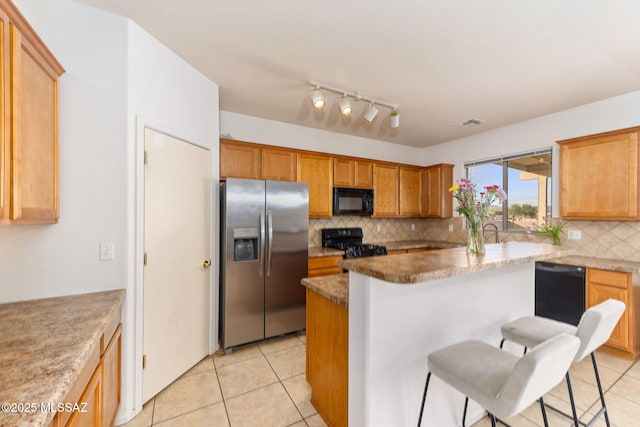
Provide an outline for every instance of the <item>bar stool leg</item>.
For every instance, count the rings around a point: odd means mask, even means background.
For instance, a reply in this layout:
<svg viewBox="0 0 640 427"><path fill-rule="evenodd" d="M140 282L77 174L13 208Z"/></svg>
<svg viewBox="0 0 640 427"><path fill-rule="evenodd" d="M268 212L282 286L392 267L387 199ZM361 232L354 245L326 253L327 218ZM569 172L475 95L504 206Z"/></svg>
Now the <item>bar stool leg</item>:
<svg viewBox="0 0 640 427"><path fill-rule="evenodd" d="M546 412L545 406L542 396L539 400L539 402L541 409L544 425L545 427L549 427Z"/></svg>
<svg viewBox="0 0 640 427"><path fill-rule="evenodd" d="M466 417L468 405L469 398L465 396L464 412L463 413L462 427L466 427Z"/></svg>
<svg viewBox="0 0 640 427"><path fill-rule="evenodd" d="M579 423L575 404L574 399L569 372L567 372L566 375L566 379L571 406L573 418L575 427L579 427Z"/></svg>
<svg viewBox="0 0 640 427"><path fill-rule="evenodd" d="M428 372L425 385L420 412L417 426L420 427L423 415L423 412L425 404L427 393L429 383L431 374L431 372Z"/></svg>
<svg viewBox="0 0 640 427"><path fill-rule="evenodd" d="M591 357L597 384L601 403L604 411L606 426L610 427L610 421L608 415L608 413L605 402L604 395L597 366L597 364L595 356L595 352L591 352Z"/></svg>

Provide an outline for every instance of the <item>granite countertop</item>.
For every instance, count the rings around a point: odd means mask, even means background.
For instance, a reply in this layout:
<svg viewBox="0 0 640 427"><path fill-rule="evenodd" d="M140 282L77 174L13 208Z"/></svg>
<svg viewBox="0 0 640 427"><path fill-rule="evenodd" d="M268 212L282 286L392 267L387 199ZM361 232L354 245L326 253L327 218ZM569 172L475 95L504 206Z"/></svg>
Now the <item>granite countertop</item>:
<svg viewBox="0 0 640 427"><path fill-rule="evenodd" d="M400 250L422 248L429 248L438 249L453 248L463 246L462 244L442 241L418 240L407 240L403 241L383 242L374 242L370 244L385 246L389 251L394 250ZM323 247L310 247L308 250L308 258L335 256L340 256L344 255L344 251L336 249Z"/></svg>
<svg viewBox="0 0 640 427"><path fill-rule="evenodd" d="M125 290L112 291L0 304L0 373L0 401L14 403L37 403L38 410L31 413L0 412L0 425L40 426L49 424L56 413L40 411L40 403L66 403L64 399L96 347L100 345L100 339L108 325L109 321L120 308L125 297Z"/></svg>
<svg viewBox="0 0 640 427"><path fill-rule="evenodd" d="M406 241L382 242L373 244L378 244L384 246L389 250L399 250L412 249L423 248L442 249L453 248L463 246L462 244L442 241L418 240L404 240Z"/></svg>
<svg viewBox="0 0 640 427"><path fill-rule="evenodd" d="M354 259L340 261L339 266L345 269L390 282L401 284L410 284L446 278L472 272L494 269L510 265L562 257L573 254L574 250L547 244L524 243L518 242L507 242L496 244L487 244L485 255L467 255L465 247L433 251Z"/></svg>
<svg viewBox="0 0 640 427"><path fill-rule="evenodd" d="M348 310L349 281L348 283L348 273L329 275L302 279L302 284L309 289L337 304Z"/></svg>
<svg viewBox="0 0 640 427"><path fill-rule="evenodd" d="M546 260L548 261L558 263L606 270L623 272L627 273L640 274L640 262L629 261L583 256L572 255Z"/></svg>
<svg viewBox="0 0 640 427"><path fill-rule="evenodd" d="M326 257L333 256L344 256L344 251L336 249L323 247L310 247L308 250L308 258Z"/></svg>

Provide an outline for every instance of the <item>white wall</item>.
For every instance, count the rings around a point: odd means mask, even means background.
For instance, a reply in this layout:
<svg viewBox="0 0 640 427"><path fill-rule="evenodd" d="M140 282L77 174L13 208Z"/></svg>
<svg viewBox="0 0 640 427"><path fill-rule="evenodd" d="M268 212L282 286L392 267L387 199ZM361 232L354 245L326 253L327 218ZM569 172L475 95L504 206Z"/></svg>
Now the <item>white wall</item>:
<svg viewBox="0 0 640 427"><path fill-rule="evenodd" d="M123 372L122 404L117 423L124 422L141 409L141 374L137 369L141 347L140 301L138 294L136 254L141 250L139 236L136 232L138 183L137 122L141 119L175 135L211 149L214 167L212 175L218 177L218 87L168 49L127 19L68 0L15 0L16 4L66 70L60 82L60 160L61 218L57 225L6 227L0 230L0 302L4 302L125 288L128 294L123 309ZM98 244L105 241L115 242L115 261L98 262ZM217 332L217 310L212 314L213 332ZM217 242L217 226L213 226L213 242Z"/></svg>
<svg viewBox="0 0 640 427"><path fill-rule="evenodd" d="M444 162L456 162L455 176L459 177L463 175L462 164L466 161L478 160L504 154L517 153L534 149L554 146L555 141L640 125L640 91L637 91L533 119L468 137L425 148L423 154L423 161L429 164Z"/></svg>
<svg viewBox="0 0 640 427"><path fill-rule="evenodd" d="M126 317L136 328L130 327L131 334L126 337L128 363L123 366L123 377L129 380L123 390L123 400L117 422L125 422L142 409L142 372L138 361L142 360L143 312L142 296L143 210L142 153L143 141L139 127L143 123L182 139L211 150L213 189L217 191L219 170L219 125L218 86L180 58L133 22L129 22L128 53L129 66L128 70L129 104L128 126L130 143L127 150L130 181L128 202L130 261L130 280L138 285L132 287ZM216 262L211 270L213 280L211 309L211 351L217 349L218 314ZM212 260L218 259L218 219L215 215L212 227ZM213 190L212 212L217 212L217 192Z"/></svg>
<svg viewBox="0 0 640 427"><path fill-rule="evenodd" d="M220 112L220 132L223 137L249 142L322 152L409 164L421 165L421 149L377 140L347 135L319 129L311 128L224 111Z"/></svg>
<svg viewBox="0 0 640 427"><path fill-rule="evenodd" d="M123 288L126 280L126 185L127 169L124 157L127 141L126 112L126 20L67 0L45 1L17 0L16 4L66 70L60 81L59 117L60 165L60 223L53 225L4 227L0 231L0 302ZM101 241L115 242L115 261L98 262L98 246Z"/></svg>
<svg viewBox="0 0 640 427"><path fill-rule="evenodd" d="M555 141L640 125L640 90L615 97L566 110L464 138L425 148L422 154L423 163L430 164L444 162L455 164L454 173L454 181L464 175L463 162L484 159L501 155L518 153L540 148L553 147L553 161L552 172L553 176L559 176L559 147ZM559 216L559 180L555 179L552 183L552 204L554 217Z"/></svg>

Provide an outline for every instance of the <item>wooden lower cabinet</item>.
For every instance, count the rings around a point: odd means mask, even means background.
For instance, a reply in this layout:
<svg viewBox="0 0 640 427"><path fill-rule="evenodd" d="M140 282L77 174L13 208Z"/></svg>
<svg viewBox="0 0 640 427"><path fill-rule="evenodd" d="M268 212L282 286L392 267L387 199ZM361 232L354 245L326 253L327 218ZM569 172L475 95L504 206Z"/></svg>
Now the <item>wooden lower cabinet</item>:
<svg viewBox="0 0 640 427"><path fill-rule="evenodd" d="M102 426L101 402L102 376L102 367L100 364L93 374L78 402L79 407L83 410L73 412L66 425L69 427L89 427Z"/></svg>
<svg viewBox="0 0 640 427"><path fill-rule="evenodd" d="M628 273L588 268L586 282L587 309L611 298L621 301L626 304L626 309L607 342L601 349L612 354L629 359L636 360L640 355L640 331L638 319L638 295L634 295L634 289L632 281L632 275Z"/></svg>
<svg viewBox="0 0 640 427"><path fill-rule="evenodd" d="M308 263L308 277L313 277L325 275L337 274L342 273L342 268L339 267L338 264L343 258L342 256L329 256L325 257L321 257L309 258Z"/></svg>
<svg viewBox="0 0 640 427"><path fill-rule="evenodd" d="M348 422L348 309L343 307L312 291L307 288L306 328L307 364L306 373L307 381L311 387L311 402L327 425L334 427L346 427Z"/></svg>
<svg viewBox="0 0 640 427"><path fill-rule="evenodd" d="M121 398L121 326L118 312L118 318L114 318L101 341L100 346L95 349L81 373L62 403L69 405L63 410L58 412L49 426L54 427L110 427L114 426Z"/></svg>
<svg viewBox="0 0 640 427"><path fill-rule="evenodd" d="M104 352L101 359L102 387L102 419L104 427L114 426L121 399L121 371L120 367L121 361L121 325L119 325Z"/></svg>

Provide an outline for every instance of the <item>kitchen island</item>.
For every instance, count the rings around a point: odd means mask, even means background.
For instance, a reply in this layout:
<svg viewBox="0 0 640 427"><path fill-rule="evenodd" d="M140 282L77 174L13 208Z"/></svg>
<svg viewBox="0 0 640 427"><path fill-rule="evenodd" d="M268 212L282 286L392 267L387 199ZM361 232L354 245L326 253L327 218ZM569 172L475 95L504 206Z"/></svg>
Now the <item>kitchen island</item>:
<svg viewBox="0 0 640 427"><path fill-rule="evenodd" d="M487 253L481 256L467 255L464 248L356 259L341 261L340 266L349 270L347 306L348 324L348 425L353 426L397 426L416 425L426 374L426 358L429 353L444 346L467 339L478 339L498 345L500 325L523 315L532 315L534 311L534 261L569 255L571 250L548 245L524 243L487 244ZM433 380L423 420L424 425L460 426L464 397L438 380ZM483 412L479 406L470 404L469 421L480 418ZM312 347L311 336L307 335L308 346ZM313 396L315 385L310 381Z"/></svg>

